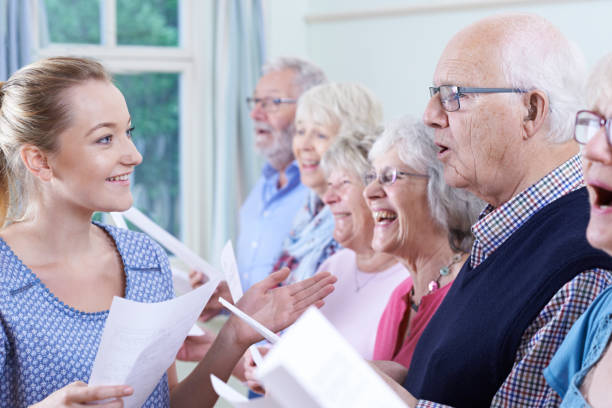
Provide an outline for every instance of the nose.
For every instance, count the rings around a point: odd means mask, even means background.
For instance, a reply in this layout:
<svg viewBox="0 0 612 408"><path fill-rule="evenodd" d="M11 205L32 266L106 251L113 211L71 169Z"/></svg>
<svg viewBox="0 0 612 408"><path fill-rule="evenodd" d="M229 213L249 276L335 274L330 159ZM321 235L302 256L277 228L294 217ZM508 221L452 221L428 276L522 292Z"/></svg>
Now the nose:
<svg viewBox="0 0 612 408"><path fill-rule="evenodd" d="M327 205L329 205L334 204L340 201L340 197L339 196L336 192L336 188L333 184L329 183L326 191L323 196L323 202Z"/></svg>
<svg viewBox="0 0 612 408"><path fill-rule="evenodd" d="M261 103L256 103L253 107L250 113L250 117L254 120L259 121L264 121L267 119L267 115L266 111L262 108Z"/></svg>
<svg viewBox="0 0 612 408"><path fill-rule="evenodd" d="M364 188L363 193L363 197L369 205L371 201L384 197L385 193L384 189L378 181L379 180L374 180Z"/></svg>
<svg viewBox="0 0 612 408"><path fill-rule="evenodd" d="M122 164L128 166L137 166L142 162L143 158L133 142L132 138L126 138L123 148L123 153L121 158Z"/></svg>
<svg viewBox="0 0 612 408"><path fill-rule="evenodd" d="M606 129L602 127L599 131L583 148L582 155L590 161L609 165L612 164L612 148L607 139Z"/></svg>
<svg viewBox="0 0 612 408"><path fill-rule="evenodd" d="M448 118L447 113L442 107L439 94L437 94L430 98L430 99L423 114L423 122L428 126L434 128L444 128L448 127Z"/></svg>
<svg viewBox="0 0 612 408"><path fill-rule="evenodd" d="M307 132L303 134L295 134L293 138L293 148L294 152L302 150L305 151L310 151L314 149L314 146L312 142L313 137L312 136L312 132Z"/></svg>

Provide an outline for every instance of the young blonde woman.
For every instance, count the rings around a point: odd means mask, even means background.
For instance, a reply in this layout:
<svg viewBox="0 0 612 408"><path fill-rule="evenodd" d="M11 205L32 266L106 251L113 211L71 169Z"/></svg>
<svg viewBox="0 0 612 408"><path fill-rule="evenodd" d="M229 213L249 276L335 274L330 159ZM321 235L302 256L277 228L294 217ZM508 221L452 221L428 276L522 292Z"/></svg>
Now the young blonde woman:
<svg viewBox="0 0 612 408"><path fill-rule="evenodd" d="M145 302L164 301L174 296L168 260L164 252L145 235L91 222L93 211L122 211L131 207L130 175L143 159L132 142L133 127L124 97L101 65L91 60L74 58L50 58L24 67L0 86L0 224L4 225L0 234L0 406L72 407L108 398L100 407L121 407L123 398L134 392L128 384L89 387L87 383L113 295ZM185 381L178 383L174 364L169 368L145 403L146 407L205 407L214 405L216 396L209 383L210 372L225 379L248 346L260 338L253 331L232 317L222 329L210 352ZM281 270L273 274L245 294L239 306L276 331L288 325L310 304L322 305L321 299L331 291L334 278L322 274L290 287L276 288L287 276L288 270Z"/></svg>

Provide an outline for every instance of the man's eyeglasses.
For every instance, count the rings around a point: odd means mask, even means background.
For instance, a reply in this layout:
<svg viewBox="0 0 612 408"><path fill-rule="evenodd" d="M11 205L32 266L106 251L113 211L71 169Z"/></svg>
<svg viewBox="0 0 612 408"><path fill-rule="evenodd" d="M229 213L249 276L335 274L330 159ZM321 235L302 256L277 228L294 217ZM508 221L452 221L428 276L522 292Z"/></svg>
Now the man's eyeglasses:
<svg viewBox="0 0 612 408"><path fill-rule="evenodd" d="M430 97L434 97L438 92L440 95L440 99L443 109L448 112L453 112L460 109L460 98L466 94L475 93L524 93L528 91L517 88L486 88L466 87L462 87L450 85L443 85L438 87L429 87Z"/></svg>
<svg viewBox="0 0 612 408"><path fill-rule="evenodd" d="M605 129L606 139L609 145L612 146L611 124L612 118L607 119L603 116L595 112L586 110L577 111L575 123L574 138L579 144L587 144L601 129Z"/></svg>
<svg viewBox="0 0 612 408"><path fill-rule="evenodd" d="M257 98L247 97L246 102L249 109L252 110L259 104L262 109L267 112L276 112L282 104L292 104L297 102L297 99L285 98L271 98L273 97Z"/></svg>
<svg viewBox="0 0 612 408"><path fill-rule="evenodd" d="M376 179L380 184L385 186L392 185L399 178L397 177L408 176L424 178L428 178L428 175L407 172L401 171L396 168L392 167L384 167L378 175L375 170L371 170L364 175L364 182L366 186L370 184Z"/></svg>

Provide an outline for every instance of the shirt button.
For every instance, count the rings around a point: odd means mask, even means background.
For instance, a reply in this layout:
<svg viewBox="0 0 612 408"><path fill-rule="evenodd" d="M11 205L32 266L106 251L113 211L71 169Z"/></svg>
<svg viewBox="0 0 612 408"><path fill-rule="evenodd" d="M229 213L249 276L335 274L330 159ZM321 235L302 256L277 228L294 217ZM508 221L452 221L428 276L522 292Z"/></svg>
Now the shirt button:
<svg viewBox="0 0 612 408"><path fill-rule="evenodd" d="M243 276L243 277L245 280L248 279L248 273L244 273Z"/></svg>
<svg viewBox="0 0 612 408"><path fill-rule="evenodd" d="M256 248L258 247L258 243L257 241L253 241L251 244L251 247L255 249Z"/></svg>
<svg viewBox="0 0 612 408"><path fill-rule="evenodd" d="M267 210L263 212L263 216L266 217L268 217L270 213L268 210Z"/></svg>

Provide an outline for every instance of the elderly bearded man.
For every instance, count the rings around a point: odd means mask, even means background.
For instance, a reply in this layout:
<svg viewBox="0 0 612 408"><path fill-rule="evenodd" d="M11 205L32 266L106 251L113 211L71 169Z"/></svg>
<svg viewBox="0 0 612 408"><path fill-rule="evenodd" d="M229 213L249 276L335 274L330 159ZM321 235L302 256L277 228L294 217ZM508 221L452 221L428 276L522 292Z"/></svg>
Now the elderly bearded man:
<svg viewBox="0 0 612 408"><path fill-rule="evenodd" d="M586 241L585 232L589 216L589 204L583 181L578 146L572 141L573 119L578 106L584 72L580 55L558 30L544 19L531 15L505 15L484 19L464 29L451 39L438 62L424 121L435 130L435 137L448 185L467 189L489 203L472 229L476 239L470 257L420 339L403 385L418 401L417 406L436 406L434 402L458 407L519 406L558 406L561 399L545 382L542 372L573 323L600 292L612 282L612 258L593 248Z"/></svg>
<svg viewBox="0 0 612 408"><path fill-rule="evenodd" d="M321 69L309 62L298 58L280 57L264 65L262 69L263 73L257 84L252 97L246 101L251 110L250 115L254 123L255 149L267 159L262 170L262 174L240 209L239 228L239 235L237 243L237 260L242 286L245 291L254 284L268 276L281 252L283 241L289 233L292 226L291 221L307 199L308 189L300 183L299 169L293 158L292 146L295 114L298 98L311 87L327 82L327 78ZM227 299L232 299L227 284L222 282L202 313L201 320L207 320L218 314L222 308L217 299L221 296ZM193 271L191 279L194 286L202 284L203 274Z"/></svg>

